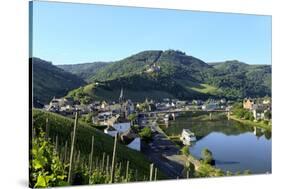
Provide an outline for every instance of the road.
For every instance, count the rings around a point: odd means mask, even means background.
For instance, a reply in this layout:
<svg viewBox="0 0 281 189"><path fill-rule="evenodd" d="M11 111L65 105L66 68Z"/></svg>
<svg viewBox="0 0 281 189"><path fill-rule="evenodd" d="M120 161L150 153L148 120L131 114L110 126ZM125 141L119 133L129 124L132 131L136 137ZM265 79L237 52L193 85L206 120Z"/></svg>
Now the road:
<svg viewBox="0 0 281 189"><path fill-rule="evenodd" d="M179 154L180 150L180 148L178 147L171 141L169 139L157 125L156 122L156 118L155 121L154 119L149 125L155 132L153 139L149 144L144 144L142 147L142 152L169 178L173 179L180 178L185 178L184 174L184 166L187 159L185 156Z"/></svg>

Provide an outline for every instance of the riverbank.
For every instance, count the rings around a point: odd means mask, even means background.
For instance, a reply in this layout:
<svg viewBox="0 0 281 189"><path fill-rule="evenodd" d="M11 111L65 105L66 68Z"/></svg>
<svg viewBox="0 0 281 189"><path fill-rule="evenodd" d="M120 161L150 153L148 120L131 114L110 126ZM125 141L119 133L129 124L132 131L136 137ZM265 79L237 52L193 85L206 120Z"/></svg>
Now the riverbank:
<svg viewBox="0 0 281 189"><path fill-rule="evenodd" d="M237 121L246 125L248 125L261 128L263 129L270 130L271 132L272 126L270 125L268 125L264 123L260 122L256 122L249 120L245 120L235 117L237 116L232 115L228 117L231 119Z"/></svg>
<svg viewBox="0 0 281 189"><path fill-rule="evenodd" d="M226 173L220 169L213 166L209 164L204 163L193 156L193 155L190 154L186 156L189 163L193 164L193 165L195 169L195 173L193 173L195 177L199 178L204 177L218 177L227 175L227 173Z"/></svg>

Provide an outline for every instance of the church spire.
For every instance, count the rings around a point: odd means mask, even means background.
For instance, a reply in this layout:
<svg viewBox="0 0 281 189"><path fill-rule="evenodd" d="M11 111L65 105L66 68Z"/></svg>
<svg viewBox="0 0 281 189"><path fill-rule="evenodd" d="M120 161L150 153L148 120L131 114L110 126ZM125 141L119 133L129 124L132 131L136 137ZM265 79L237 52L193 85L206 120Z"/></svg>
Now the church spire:
<svg viewBox="0 0 281 189"><path fill-rule="evenodd" d="M119 98L119 102L122 102L124 99L123 92L123 88L121 88L121 90Z"/></svg>

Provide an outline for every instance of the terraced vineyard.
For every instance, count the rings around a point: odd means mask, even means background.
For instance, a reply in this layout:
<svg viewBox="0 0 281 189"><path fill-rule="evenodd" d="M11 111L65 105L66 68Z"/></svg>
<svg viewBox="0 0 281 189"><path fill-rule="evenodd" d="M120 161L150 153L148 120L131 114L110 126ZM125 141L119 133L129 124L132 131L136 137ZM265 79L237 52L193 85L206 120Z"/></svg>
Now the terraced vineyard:
<svg viewBox="0 0 281 189"><path fill-rule="evenodd" d="M114 142L113 138L90 126L83 122L78 122L73 157L74 166L73 181L67 184L73 185L78 184L89 184L109 183L109 176L108 163L112 161L112 157ZM38 137L43 132L47 133L48 138L44 144L50 144L55 150L56 154L64 168L62 172L66 175L66 171L68 170L69 162L71 138L73 131L74 120L53 113L42 111L44 110L33 109L33 148L35 145L34 140L39 140ZM140 181L148 180L150 175L150 161L140 152L132 150L121 144L117 143L116 156L116 175L115 182ZM91 173L89 176L89 165L91 154L93 154L93 160L92 158L93 168ZM159 170L156 177L157 180L166 178ZM32 186L38 182L38 177L30 179L34 181ZM31 162L35 160L33 155L34 149L32 148ZM44 185L36 185L39 187L52 186L51 185ZM32 163L30 167L33 170L36 166ZM65 184L67 176L65 176L62 183ZM91 177L97 178L91 181ZM129 175L130 172L130 178L128 181ZM40 144L38 148L42 147ZM94 137L94 143L92 140ZM53 156L51 159L55 159ZM92 144L94 144L92 149Z"/></svg>

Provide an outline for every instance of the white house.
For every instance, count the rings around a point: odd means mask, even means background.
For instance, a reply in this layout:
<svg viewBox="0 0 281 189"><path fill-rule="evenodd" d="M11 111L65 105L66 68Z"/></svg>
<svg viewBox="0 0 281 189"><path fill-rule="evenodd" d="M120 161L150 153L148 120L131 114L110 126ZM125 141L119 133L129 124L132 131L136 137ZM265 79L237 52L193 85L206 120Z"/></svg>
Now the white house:
<svg viewBox="0 0 281 189"><path fill-rule="evenodd" d="M128 143L127 147L128 147L135 150L140 151L141 149L141 141L140 137L135 138L129 145Z"/></svg>
<svg viewBox="0 0 281 189"><path fill-rule="evenodd" d="M182 141L184 145L189 145L191 142L196 141L196 137L195 134L188 129L183 129L182 134L180 138Z"/></svg>
<svg viewBox="0 0 281 189"><path fill-rule="evenodd" d="M127 122L123 123L117 123L113 124L112 128L113 127L116 131L117 129L118 134L121 134L128 131L130 129L131 125L131 123L130 122Z"/></svg>

